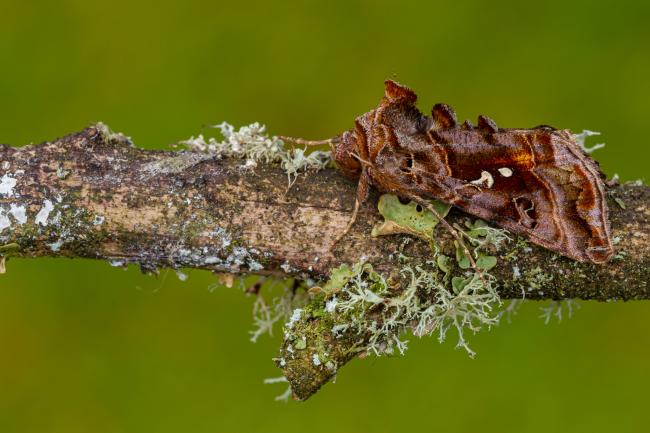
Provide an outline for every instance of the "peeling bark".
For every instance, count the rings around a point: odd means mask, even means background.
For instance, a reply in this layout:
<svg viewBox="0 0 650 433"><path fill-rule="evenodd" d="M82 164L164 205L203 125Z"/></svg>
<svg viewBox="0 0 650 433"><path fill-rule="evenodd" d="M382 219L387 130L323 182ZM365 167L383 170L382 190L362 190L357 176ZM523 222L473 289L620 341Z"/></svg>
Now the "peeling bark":
<svg viewBox="0 0 650 433"><path fill-rule="evenodd" d="M279 167L260 165L253 171L242 168L242 161L186 151L151 151L135 148L123 135L110 133L100 124L55 141L18 148L0 146L0 255L27 257L58 256L101 259L121 263L138 263L147 272L162 267L190 267L222 272L325 278L333 267L366 259L378 272L390 272L396 264L389 256L397 250L424 262L431 255L429 246L417 239L403 246L404 236L370 237L371 227L380 221L374 195L362 208L357 222L349 234L332 249L332 244L347 222L353 207L356 186L331 169L302 175L287 193L287 177ZM649 299L650 188L633 183L611 187L608 192L613 235L617 242L617 258L604 265L575 262L527 242L512 242L501 251L497 266L490 271L497 279L501 298L521 298L524 291L527 299L584 299L611 300ZM453 255L452 238L439 226L436 235L444 253ZM469 216L453 210L448 219L458 222Z"/></svg>

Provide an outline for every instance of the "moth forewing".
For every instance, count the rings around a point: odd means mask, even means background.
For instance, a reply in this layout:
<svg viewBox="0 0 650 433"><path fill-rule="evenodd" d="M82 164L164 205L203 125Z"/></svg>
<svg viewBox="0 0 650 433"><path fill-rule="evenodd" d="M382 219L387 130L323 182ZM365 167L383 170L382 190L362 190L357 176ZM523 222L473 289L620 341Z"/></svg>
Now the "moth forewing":
<svg viewBox="0 0 650 433"><path fill-rule="evenodd" d="M596 162L583 153L570 132L543 126L531 129L500 129L488 116L479 116L477 128L468 121L459 126L453 108L437 103L432 110L432 117L425 116L415 107L416 95L406 87L388 79L385 83L385 95L377 108L357 118L354 129L346 132L331 142L334 160L344 174L360 181L353 217L367 194L368 186L426 203L426 199L433 198L449 203L469 213L528 238L533 242L579 261L605 262L613 256L603 179Z"/></svg>

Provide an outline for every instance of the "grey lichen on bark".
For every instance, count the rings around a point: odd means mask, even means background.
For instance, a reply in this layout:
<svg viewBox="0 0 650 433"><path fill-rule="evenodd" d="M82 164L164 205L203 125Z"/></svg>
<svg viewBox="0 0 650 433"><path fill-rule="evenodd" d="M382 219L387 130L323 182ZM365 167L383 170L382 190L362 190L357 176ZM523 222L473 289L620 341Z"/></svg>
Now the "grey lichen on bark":
<svg viewBox="0 0 650 433"><path fill-rule="evenodd" d="M17 148L0 146L0 257L84 257L111 261L119 264L138 263L145 272L163 267L176 268L187 267L240 274L256 274L319 280L327 279L332 269L344 264L369 263L378 274L391 275L401 266L394 258L398 253L423 266L432 256L430 245L417 239L405 244L405 235L374 237L369 234L381 218L376 209L377 195L372 195L361 210L356 225L337 245L332 245L352 214L356 184L341 177L334 168L300 176L288 191L285 171L271 164L260 164L253 170L243 167L241 160L188 151L157 151L138 149L124 135L111 133L101 124L51 142ZM650 299L649 219L650 213L650 188L638 183L610 186L608 194L612 231L617 250L616 258L604 265L576 262L517 238L498 251L497 265L489 272L495 279L495 288L501 299L591 299L600 301ZM297 397L306 399L335 373L314 364L313 355L324 351L310 346L283 369ZM327 354L338 367L359 354L353 349L360 339L347 340L324 333L318 317L301 325L305 334L319 332L319 345L327 344ZM443 227L436 227L436 242L442 254L454 256L453 240ZM470 217L452 209L448 221L462 225Z"/></svg>

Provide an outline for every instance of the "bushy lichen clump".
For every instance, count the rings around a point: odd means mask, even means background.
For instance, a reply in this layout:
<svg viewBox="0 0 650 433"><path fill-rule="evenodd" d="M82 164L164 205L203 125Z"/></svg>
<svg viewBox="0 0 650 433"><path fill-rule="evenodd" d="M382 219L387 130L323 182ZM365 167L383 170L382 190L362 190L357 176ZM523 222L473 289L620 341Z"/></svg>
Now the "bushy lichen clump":
<svg viewBox="0 0 650 433"><path fill-rule="evenodd" d="M231 124L225 122L210 127L220 129L225 140L219 141L213 137L206 138L201 134L179 143L193 151L228 157L244 159L243 168L254 168L259 163L278 163L285 171L288 178L289 186L293 183L300 172L310 170L319 170L324 168L331 162L331 155L329 151L316 151L306 154L304 149L296 148L286 150L284 141L275 136L268 136L265 125L254 123L236 130Z"/></svg>
<svg viewBox="0 0 650 433"><path fill-rule="evenodd" d="M400 270L396 275L386 276L376 272L369 263L358 263L352 266L344 265L334 270L329 281L322 288L312 288L315 298L303 308L295 309L284 329L284 343L277 363L283 370L296 396L301 399L306 398L334 375L339 367L354 356L372 354L379 356L406 352L408 341L402 337L409 329L416 336L437 334L439 341L443 342L451 329L457 332L457 347L463 347L472 357L474 353L470 348L465 337L467 331L475 332L498 323L495 307L501 302L490 282L486 287L476 273L472 272L461 284L452 284L446 272L433 259L424 266L412 263L406 256L399 260Z"/></svg>
<svg viewBox="0 0 650 433"><path fill-rule="evenodd" d="M442 343L452 329L457 335L457 347L465 349L470 356L475 356L467 342L466 331L475 332L498 323L499 315L495 309L501 302L493 286L494 279L487 271L496 264L496 258L489 254L510 239L504 231L493 228L481 221L474 221L457 228L471 248L471 252L484 277L471 267L461 248L457 248L455 258L444 256L433 243L431 259L424 264L415 262L401 253L395 254L395 272L389 276L379 273L368 263L360 262L353 265L343 265L333 270L327 282L309 290L313 297L309 303L293 310L284 327L284 340L280 356L276 359L297 398L305 399L336 374L339 367L353 357L370 354L379 356L405 352L409 342L403 337L409 331L418 337L435 334ZM411 203L404 204L390 198L384 199L383 214L390 226L389 233L410 233L425 238L422 226L425 222L432 228L436 222L429 219L434 215L421 215L429 211ZM403 207L387 212L386 203L391 207Z"/></svg>
<svg viewBox="0 0 650 433"><path fill-rule="evenodd" d="M576 141L581 148L585 153L590 154L596 150L600 149L605 147L605 143L598 143L590 147L586 147L586 141L588 137L595 136L599 136L601 132L592 131L588 130L584 130L578 134L574 134Z"/></svg>
<svg viewBox="0 0 650 433"><path fill-rule="evenodd" d="M285 323L295 311L304 307L309 301L309 296L305 286L299 287L290 287L283 282L275 281L271 286L265 288L270 291L274 285L279 284L282 286L282 294L273 298L270 305L258 291L253 307L253 314L254 328L250 333L251 335L250 340L255 343L261 335L268 334L272 336L275 325L279 323Z"/></svg>

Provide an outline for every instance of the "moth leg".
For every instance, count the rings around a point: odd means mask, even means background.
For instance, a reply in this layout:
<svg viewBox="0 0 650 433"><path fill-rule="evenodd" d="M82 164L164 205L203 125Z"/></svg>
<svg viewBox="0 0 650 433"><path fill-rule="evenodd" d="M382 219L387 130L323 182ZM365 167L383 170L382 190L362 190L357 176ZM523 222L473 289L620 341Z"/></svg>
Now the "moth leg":
<svg viewBox="0 0 650 433"><path fill-rule="evenodd" d="M356 195L355 202L352 214L345 229L340 233L331 245L330 249L333 249L338 243L350 230L355 223L360 206L368 198L370 187L370 181L365 167L363 167L361 175L357 187L357 191Z"/></svg>
<svg viewBox="0 0 650 433"><path fill-rule="evenodd" d="M473 269L479 276L484 287L488 288L483 272L478 267L471 253L465 244L462 238L458 233L458 231L449 224L435 208L435 207L428 202L415 195L408 194L407 197L425 207L432 212L439 222L443 224L463 250L463 252L468 259Z"/></svg>

